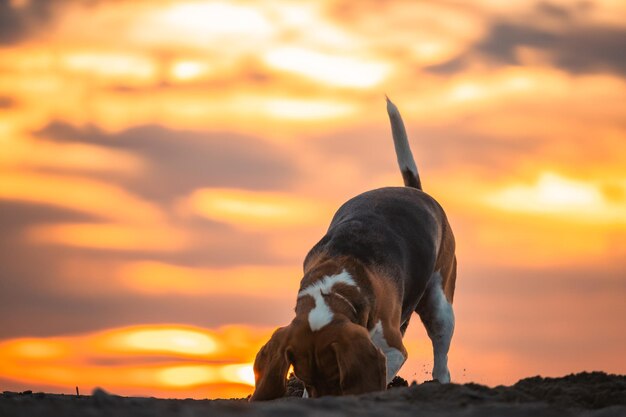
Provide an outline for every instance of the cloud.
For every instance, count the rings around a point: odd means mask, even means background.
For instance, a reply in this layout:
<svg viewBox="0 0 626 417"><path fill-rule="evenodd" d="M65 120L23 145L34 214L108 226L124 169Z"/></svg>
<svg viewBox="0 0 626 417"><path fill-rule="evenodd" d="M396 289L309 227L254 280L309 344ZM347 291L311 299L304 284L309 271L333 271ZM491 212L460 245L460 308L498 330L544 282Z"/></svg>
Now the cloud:
<svg viewBox="0 0 626 417"><path fill-rule="evenodd" d="M244 294L194 294L182 295L178 292L159 294L137 294L117 285L115 271L101 254L88 254L63 248L16 248L8 242L0 242L0 260L3 266L0 284L0 338L27 336L46 336L79 332L138 323L187 323L205 327L218 326L230 323L247 323L254 326L273 326L286 321L290 318L294 300L292 295L270 294L260 291L256 295ZM99 270L86 269L73 280L67 279L59 265L62 259L101 259L93 266L100 265ZM300 277L295 274L292 279L296 287Z"/></svg>
<svg viewBox="0 0 626 417"><path fill-rule="evenodd" d="M133 222L141 224L153 224L164 219L161 208L128 192L124 189L102 181L95 181L85 177L32 173L9 172L0 179L0 198L16 201L24 201L36 204L44 204L57 207L63 207L92 214L100 218L120 222ZM64 190L64 198L59 198L59 189Z"/></svg>
<svg viewBox="0 0 626 417"><path fill-rule="evenodd" d="M563 20L567 20L571 17L572 13L571 11L564 7L547 2L541 1L543 2L538 3L536 7L539 12L544 15Z"/></svg>
<svg viewBox="0 0 626 417"><path fill-rule="evenodd" d="M292 159L284 150L261 139L232 133L224 133L181 130L174 130L156 125L140 126L112 134L106 133L94 126L79 128L60 122L53 122L36 134L40 137L59 142L71 142L89 144L125 151L144 159L146 167L144 174L134 177L114 178L130 190L147 198L163 202L185 195L196 189L204 187L229 187L259 190L264 189L285 189L292 185L300 173Z"/></svg>
<svg viewBox="0 0 626 417"><path fill-rule="evenodd" d="M29 204L25 202L9 202L0 200L0 210L3 214L0 217L0 226L3 232L0 236L0 240L6 239L8 235L17 231L21 230L26 226L30 226L34 224L69 221L81 221L96 220L95 216L68 208L43 206L43 205Z"/></svg>
<svg viewBox="0 0 626 417"><path fill-rule="evenodd" d="M12 108L16 106L16 102L13 98L6 96L1 96L0 94L0 109L5 109Z"/></svg>
<svg viewBox="0 0 626 417"><path fill-rule="evenodd" d="M623 52L623 46L626 42L626 28L622 26L602 24L592 21L586 8L581 4L568 8L547 2L539 2L534 9L522 14L522 19L517 16L495 18L488 23L488 29L482 38L470 45L462 52L445 62L425 68L432 73L447 75L464 71L472 62L485 61L498 65L524 65L524 61L520 56L521 49L526 48L543 54L551 65L574 74L602 72L614 73L622 76L626 74L626 57Z"/></svg>
<svg viewBox="0 0 626 417"><path fill-rule="evenodd" d="M467 57L463 54L445 62L441 64L434 65L425 67L425 70L431 73L442 75L449 75L459 73L465 69L467 65Z"/></svg>
<svg viewBox="0 0 626 417"><path fill-rule="evenodd" d="M221 9L235 16L268 18L271 34L241 26L205 26L213 6L139 2L61 3L0 0L0 59L4 64L0 110L8 109L0 124L6 150L0 153L0 192L0 305L0 337L56 335L139 324L180 323L206 327L238 322L272 327L290 320L302 257L322 234L336 207L352 194L376 186L401 184L382 96L385 89L401 108L426 191L435 193L449 215L458 241L459 281L455 303L459 325L450 359L483 382L494 383L540 371L572 371L572 365L616 371L625 340L618 331L624 307L624 228L601 222L569 221L574 185L595 184L601 208L623 204L624 112L620 106L624 88L624 63L617 54L625 26L611 5L596 3L586 11L559 1L501 6L489 1L461 7L429 2L312 3L307 5L234 3ZM370 65L366 80L316 76L290 60L302 58L302 50L333 69L347 63L335 58L349 54L355 63ZM422 334L423 355L410 353L417 370L433 358L426 334ZM534 202L535 206L553 202L556 212L544 217L521 209ZM178 231L189 239L186 247L160 252L161 241L172 245ZM542 172L555 172L562 181L538 181ZM506 201L498 209L484 201L490 194ZM380 90L344 88L346 84L379 85ZM377 65L389 66L389 74L377 80ZM47 5L55 4L51 14L36 14ZM181 24L181 14L194 20L191 25ZM169 31L154 31L163 22ZM418 320L410 329L424 330Z"/></svg>
<svg viewBox="0 0 626 417"><path fill-rule="evenodd" d="M289 321L294 302L292 298L266 296L253 297L245 295L229 296L221 296L184 297L177 294L158 297L148 297L129 295L123 292L117 296L101 297L85 297L65 296L58 294L46 294L36 291L20 292L13 291L1 297L0 338L27 336L49 336L122 326L134 323L154 324L165 323L185 323L205 327L221 326L225 324L244 323L254 326L273 326Z"/></svg>
<svg viewBox="0 0 626 417"><path fill-rule="evenodd" d="M0 279L0 338L16 335L49 335L116 326L139 322L144 323L174 322L195 323L200 326L239 322L252 322L265 325L278 323L290 312L292 299L276 294L268 294L262 291L257 294L229 295L222 292L201 294L173 292L151 294L131 292L127 287L133 283L118 281L116 272L120 266L155 260L169 263L174 270L183 271L198 281L205 279L204 288L210 288L209 280L220 276L219 270L232 275L231 267L245 265L267 265L259 270L274 270L269 265L280 265L282 255L272 254L267 235L241 232L227 226L201 219L176 224L183 230L195 232L194 245L188 249L180 252L163 253L145 248L130 252L115 249L101 250L85 247L63 246L35 243L23 239L23 231L34 226L72 222L98 221L93 215L62 208L0 200L0 264L2 268ZM217 268L218 274L202 275L203 268ZM300 277L295 273L292 278L295 286ZM90 314L76 314L87 310ZM266 309L270 303L274 308ZM289 265L298 265L299 261Z"/></svg>
<svg viewBox="0 0 626 417"><path fill-rule="evenodd" d="M606 71L626 75L626 58L623 52L623 47L626 42L626 29L594 26L578 26L570 27L562 32L536 28L520 24L499 22L493 25L488 36L476 46L476 50L501 63L508 64L520 64L517 52L519 47L531 47L547 53L555 66L575 74Z"/></svg>
<svg viewBox="0 0 626 417"><path fill-rule="evenodd" d="M39 29L44 24L48 22L52 16L52 2L45 0L31 0L22 5L15 5L9 0L0 0L0 45L17 43L27 37L33 32Z"/></svg>
<svg viewBox="0 0 626 417"><path fill-rule="evenodd" d="M237 265L280 265L286 262L300 262L300 257L293 258L292 251L276 252L272 245L272 232L246 231L200 217L174 217L166 224L156 223L156 232L165 227L185 234L191 243L183 249L164 252L153 245L138 246L129 251L122 247L99 247L91 245L81 245L57 246L45 239L32 240L32 234L50 227L69 225L87 225L96 228L104 224L97 214L30 202L0 201L0 227L3 231L0 241L3 251L0 255L3 267L2 282L6 283L19 281L30 282L34 285L64 280L64 272L57 270L62 261L68 259L82 259L100 262L98 268L105 270L111 266L107 262L136 261L154 259L179 265L198 267L231 267ZM95 274L94 279L107 275L108 271ZM49 280L40 281L42 272L49 276ZM126 232L136 230L131 222ZM91 239L99 240L98 234L91 234ZM91 276L86 271L84 277Z"/></svg>

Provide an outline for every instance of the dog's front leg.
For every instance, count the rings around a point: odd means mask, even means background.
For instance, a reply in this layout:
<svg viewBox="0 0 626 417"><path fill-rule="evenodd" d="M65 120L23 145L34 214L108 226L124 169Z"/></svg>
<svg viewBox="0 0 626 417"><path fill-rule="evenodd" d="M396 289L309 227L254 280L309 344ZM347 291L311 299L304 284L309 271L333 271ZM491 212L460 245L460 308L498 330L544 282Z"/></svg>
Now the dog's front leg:
<svg viewBox="0 0 626 417"><path fill-rule="evenodd" d="M407 352L402 342L402 335L399 329L397 330L391 326L384 324L380 319L370 332L370 336L374 345L381 349L385 356L386 362L386 383L389 384L395 377L407 358Z"/></svg>

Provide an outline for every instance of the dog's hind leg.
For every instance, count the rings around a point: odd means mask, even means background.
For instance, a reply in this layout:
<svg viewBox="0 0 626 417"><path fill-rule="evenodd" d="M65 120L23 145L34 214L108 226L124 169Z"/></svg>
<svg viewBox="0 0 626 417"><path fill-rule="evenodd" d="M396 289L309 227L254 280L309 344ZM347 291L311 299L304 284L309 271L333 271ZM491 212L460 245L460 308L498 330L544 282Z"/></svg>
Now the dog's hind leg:
<svg viewBox="0 0 626 417"><path fill-rule="evenodd" d="M416 309L426 329L433 346L434 360L434 364L432 374L433 379L443 383L450 383L450 373L448 367L448 353L454 329L455 323L454 313L451 304L444 293L441 274L438 270L432 275L429 285L422 299Z"/></svg>

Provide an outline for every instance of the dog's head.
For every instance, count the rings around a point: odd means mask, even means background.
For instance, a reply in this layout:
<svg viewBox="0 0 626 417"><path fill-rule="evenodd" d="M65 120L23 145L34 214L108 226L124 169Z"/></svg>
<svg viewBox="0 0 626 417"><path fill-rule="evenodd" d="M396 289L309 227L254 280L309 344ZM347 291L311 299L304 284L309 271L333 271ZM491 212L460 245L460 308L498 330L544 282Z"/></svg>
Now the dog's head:
<svg viewBox="0 0 626 417"><path fill-rule="evenodd" d="M384 354L371 341L367 329L349 321L334 321L318 331L311 331L306 321L296 318L290 325L278 329L257 354L254 365L256 387L250 401L269 400L284 396L286 391L286 378L290 365L293 365L295 375L303 382L310 396L358 394L386 389L386 367Z"/></svg>

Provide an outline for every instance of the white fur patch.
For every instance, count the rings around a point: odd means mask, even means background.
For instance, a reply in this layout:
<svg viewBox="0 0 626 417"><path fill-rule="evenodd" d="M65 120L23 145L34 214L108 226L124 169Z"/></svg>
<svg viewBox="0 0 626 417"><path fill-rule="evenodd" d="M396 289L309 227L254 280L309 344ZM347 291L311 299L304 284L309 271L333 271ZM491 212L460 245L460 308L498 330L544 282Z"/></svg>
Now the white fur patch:
<svg viewBox="0 0 626 417"><path fill-rule="evenodd" d="M402 170L406 169L412 172L415 176L419 178L418 172L409 144L404 124L400 115L399 111L395 105L387 97L387 110L391 123L395 149L398 162L399 165Z"/></svg>
<svg viewBox="0 0 626 417"><path fill-rule="evenodd" d="M430 281L428 294L429 298L429 302L432 308L430 323L426 323L427 331L432 342L434 357L433 378L442 383L450 383L450 373L448 367L448 352L455 325L455 318L452 306L448 301L443 291L442 284L442 277L438 271L433 274Z"/></svg>
<svg viewBox="0 0 626 417"><path fill-rule="evenodd" d="M309 313L308 319L311 330L315 331L319 330L331 322L333 318L333 314L328 305L327 305L320 292L316 293L310 294L314 298L315 302L315 307Z"/></svg>
<svg viewBox="0 0 626 417"><path fill-rule="evenodd" d="M312 331L319 330L331 322L333 318L333 314L322 295L325 294L330 294L334 285L341 283L352 286L357 286L356 282L346 270L336 275L326 276L320 280L310 285L298 293L298 298L305 296L312 296L315 302L315 307L309 313L309 324Z"/></svg>
<svg viewBox="0 0 626 417"><path fill-rule="evenodd" d="M379 320L370 332L370 337L374 345L381 349L385 356L386 360L386 371L387 385L391 382L406 360L406 358L401 351L388 345L383 333L382 322Z"/></svg>

